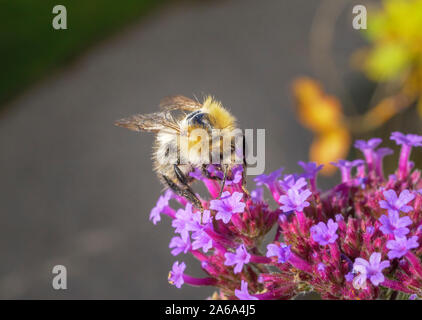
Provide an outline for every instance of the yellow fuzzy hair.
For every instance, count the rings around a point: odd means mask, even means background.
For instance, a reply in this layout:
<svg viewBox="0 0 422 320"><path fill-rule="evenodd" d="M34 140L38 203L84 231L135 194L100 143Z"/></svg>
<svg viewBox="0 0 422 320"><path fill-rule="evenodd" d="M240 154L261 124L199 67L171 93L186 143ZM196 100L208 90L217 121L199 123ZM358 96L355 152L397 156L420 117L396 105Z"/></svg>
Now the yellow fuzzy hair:
<svg viewBox="0 0 422 320"><path fill-rule="evenodd" d="M215 100L210 96L208 96L203 103L202 110L210 115L210 120L214 128L219 129L234 129L236 120L230 113L229 111L224 108L220 102Z"/></svg>

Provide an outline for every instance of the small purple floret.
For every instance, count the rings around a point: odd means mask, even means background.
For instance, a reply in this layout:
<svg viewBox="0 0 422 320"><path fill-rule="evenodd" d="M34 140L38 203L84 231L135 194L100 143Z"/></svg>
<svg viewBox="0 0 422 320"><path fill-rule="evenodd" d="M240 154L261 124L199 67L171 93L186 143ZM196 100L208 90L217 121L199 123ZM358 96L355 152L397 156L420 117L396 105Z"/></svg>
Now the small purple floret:
<svg viewBox="0 0 422 320"><path fill-rule="evenodd" d="M281 243L279 247L275 244L268 244L267 247L267 251L266 255L267 257L271 257L276 256L278 260L277 259L278 263L283 263L287 262L291 254L291 245L287 245L283 243Z"/></svg>
<svg viewBox="0 0 422 320"><path fill-rule="evenodd" d="M385 199L380 201L379 202L381 208L386 209L390 212L398 213L401 211L407 213L413 210L413 206L406 205L415 198L414 194L405 189L400 193L399 198L394 190L388 190L383 192Z"/></svg>
<svg viewBox="0 0 422 320"><path fill-rule="evenodd" d="M217 211L215 218L217 220L221 220L227 224L230 220L232 215L236 213L241 213L244 211L246 204L242 202L243 194L239 192L235 192L231 195L227 191L222 194L221 199L217 200L210 200L210 209Z"/></svg>
<svg viewBox="0 0 422 320"><path fill-rule="evenodd" d="M226 260L225 259L224 265L230 266L235 265L234 270L234 274L239 273L242 269L244 264L245 264L249 263L251 256L247 251L244 245L242 244L237 248L235 253L226 252L224 256L225 256Z"/></svg>
<svg viewBox="0 0 422 320"><path fill-rule="evenodd" d="M414 134L406 134L406 135L400 132L393 132L391 135L390 139L395 141L398 145L406 145L414 147L417 147L422 146L422 136L421 136Z"/></svg>
<svg viewBox="0 0 422 320"><path fill-rule="evenodd" d="M316 225L312 226L310 230L313 240L320 244L324 246L328 244L333 243L337 240L338 236L337 234L338 224L336 223L331 219L329 219L327 223L327 224L320 222Z"/></svg>
<svg viewBox="0 0 422 320"><path fill-rule="evenodd" d="M278 201L283 205L279 208L284 212L294 211L302 212L304 208L310 205L307 199L312 193L310 190L306 189L302 191L300 189L303 185L304 180L305 179L301 178L287 191L287 195L282 195Z"/></svg>
<svg viewBox="0 0 422 320"><path fill-rule="evenodd" d="M253 296L249 294L248 289L248 284L246 281L242 280L241 283L241 290L235 289L235 296L240 300L258 300L258 298Z"/></svg>
<svg viewBox="0 0 422 320"><path fill-rule="evenodd" d="M353 272L358 273L358 275L354 278L353 282L353 286L357 289L366 288L366 282L368 278L374 286L377 286L385 280L382 270L390 266L390 262L387 260L381 261L381 253L375 252L370 255L369 263L367 260L360 258L356 258L355 262L353 266Z"/></svg>
<svg viewBox="0 0 422 320"><path fill-rule="evenodd" d="M388 253L388 255L389 259L400 258L405 255L409 250L414 249L419 247L418 238L417 236L412 236L412 237L408 239L408 238L404 236L405 237L397 237L393 240L391 240L387 241L386 247L391 250Z"/></svg>
<svg viewBox="0 0 422 320"><path fill-rule="evenodd" d="M169 274L169 283L175 285L178 289L179 287L180 289L184 282L183 275L184 277L184 271L186 268L186 264L183 262L180 263L177 261L173 264L172 269Z"/></svg>

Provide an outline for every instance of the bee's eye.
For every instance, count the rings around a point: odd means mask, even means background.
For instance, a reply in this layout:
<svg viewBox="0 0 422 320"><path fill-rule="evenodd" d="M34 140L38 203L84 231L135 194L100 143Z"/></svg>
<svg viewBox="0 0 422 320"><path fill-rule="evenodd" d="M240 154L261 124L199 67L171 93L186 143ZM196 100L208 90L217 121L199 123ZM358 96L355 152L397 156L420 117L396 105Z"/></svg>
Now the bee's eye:
<svg viewBox="0 0 422 320"><path fill-rule="evenodd" d="M209 119L208 114L204 113L199 113L199 112L195 114L191 113L187 118L189 124L196 126L200 126L206 128L210 126L210 122Z"/></svg>
<svg viewBox="0 0 422 320"><path fill-rule="evenodd" d="M196 110L198 111L195 111L189 114L186 119L189 120L196 115L200 113L200 110Z"/></svg>

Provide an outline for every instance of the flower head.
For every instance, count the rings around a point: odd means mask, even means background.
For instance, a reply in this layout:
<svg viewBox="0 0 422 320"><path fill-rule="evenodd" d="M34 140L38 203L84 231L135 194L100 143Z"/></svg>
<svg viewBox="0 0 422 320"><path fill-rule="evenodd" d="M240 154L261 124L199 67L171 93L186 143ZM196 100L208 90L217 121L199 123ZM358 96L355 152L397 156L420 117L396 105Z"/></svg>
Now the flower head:
<svg viewBox="0 0 422 320"><path fill-rule="evenodd" d="M248 289L248 284L246 281L242 280L241 283L241 290L235 289L235 296L240 300L258 300L258 298L253 296L249 294Z"/></svg>
<svg viewBox="0 0 422 320"><path fill-rule="evenodd" d="M287 245L281 242L280 246L279 246L275 244L268 244L267 247L267 251L266 256L269 257L276 256L278 260L277 259L278 263L283 263L287 262L290 256L291 252L290 247L291 249L291 245Z"/></svg>
<svg viewBox="0 0 422 320"><path fill-rule="evenodd" d="M408 134L406 135L400 132L393 132L391 135L390 139L395 141L398 145L406 145L414 147L417 147L422 146L422 136L421 136L414 134Z"/></svg>
<svg viewBox="0 0 422 320"><path fill-rule="evenodd" d="M232 215L236 213L241 213L244 211L246 204L242 202L243 194L239 192L235 192L231 194L227 191L222 194L221 199L215 200L210 200L210 209L218 211L215 217L216 220L221 220L227 224L230 220Z"/></svg>
<svg viewBox="0 0 422 320"><path fill-rule="evenodd" d="M327 223L327 224L320 222L316 225L312 226L310 230L313 240L320 244L324 246L330 243L334 243L337 240L338 236L336 233L338 228L338 224L336 223L331 219L329 219Z"/></svg>
<svg viewBox="0 0 422 320"><path fill-rule="evenodd" d="M415 195L406 189L400 193L399 198L394 190L388 190L383 192L385 199L380 201L379 202L381 208L386 209L390 212L398 213L401 211L407 213L414 209L406 204L414 199Z"/></svg>
<svg viewBox="0 0 422 320"><path fill-rule="evenodd" d="M342 172L343 182L323 192L316 185L316 174L322 168L314 163L298 163L305 169L303 174L290 174L280 178L281 170L257 177L256 181L259 187L249 195L241 184L243 166L231 169L221 198L217 198L221 186L201 170L195 170L191 175L208 189L211 199L201 198L202 210L195 208L189 200L169 191L162 196L149 217L155 223L161 219L160 214L170 217L176 234L171 240L169 246L172 254L188 253L198 260L207 277L197 278L185 274L186 263L174 262L168 281L179 288L184 284L196 286L217 286L220 291L217 298L262 299L292 299L305 288L312 288L324 298L355 299L384 299L390 297L389 292L401 292L406 295L419 294L422 289L422 256L420 244L422 233L422 176L410 160L411 147L419 144L419 137L397 134L393 136L402 143L399 164L394 176L386 180L382 165L383 156L392 152L386 148L379 148L380 138L357 142L356 146L363 150L366 160L340 160L336 164ZM221 166L208 166L211 177L222 177ZM278 207L263 197L263 184L268 188ZM172 208L169 203L170 197L174 198L181 209ZM265 254L261 254L261 245L265 240L266 246ZM352 177L351 168L357 166L356 174ZM373 286L383 286L379 290Z"/></svg>
<svg viewBox="0 0 422 320"><path fill-rule="evenodd" d="M384 281L385 278L382 272L382 270L390 266L390 262L387 260L381 261L381 253L375 252L370 255L369 262L367 260L360 258L356 258L355 262L353 266L353 271L358 274L353 281L353 286L357 289L366 288L366 280L369 279L374 286L377 286Z"/></svg>
<svg viewBox="0 0 422 320"><path fill-rule="evenodd" d="M247 251L244 245L242 244L237 248L235 253L226 252L224 256L225 256L226 260L225 259L224 265L231 266L231 265L235 265L234 269L234 273L238 273L242 271L243 265L249 263L251 256Z"/></svg>
<svg viewBox="0 0 422 320"><path fill-rule="evenodd" d="M180 263L177 261L173 264L172 269L169 274L169 283L175 285L178 289L179 287L180 289L184 282L183 275L184 277L184 271L186 268L186 264L183 262Z"/></svg>
<svg viewBox="0 0 422 320"><path fill-rule="evenodd" d="M391 250L388 253L388 255L389 259L400 258L406 254L409 250L414 249L419 247L418 238L417 236L413 236L407 240L407 236L402 236L404 237L396 237L394 238L396 239L387 241L386 247Z"/></svg>

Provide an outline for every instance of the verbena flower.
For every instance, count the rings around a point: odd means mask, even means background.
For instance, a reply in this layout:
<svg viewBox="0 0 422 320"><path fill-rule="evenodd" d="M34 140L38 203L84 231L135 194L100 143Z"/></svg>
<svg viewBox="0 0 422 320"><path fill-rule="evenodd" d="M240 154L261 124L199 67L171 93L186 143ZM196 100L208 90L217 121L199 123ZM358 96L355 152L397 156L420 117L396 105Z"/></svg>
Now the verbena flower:
<svg viewBox="0 0 422 320"><path fill-rule="evenodd" d="M178 288L182 288L181 287L184 283L183 274L184 276L184 271L186 268L186 264L183 262L179 263L177 260L173 265L172 267L172 271L170 271L169 276L169 282L174 285Z"/></svg>
<svg viewBox="0 0 422 320"><path fill-rule="evenodd" d="M299 190L303 188L303 187L307 185L306 180L302 177L297 176L299 175L290 174L286 175L285 175L283 179L278 181L279 184L282 189L287 192L290 188L295 188Z"/></svg>
<svg viewBox="0 0 422 320"><path fill-rule="evenodd" d="M241 184L242 170L234 168L230 174L222 196L218 198L220 187L218 181L204 177L198 169L191 175L208 189L209 195L200 195L204 210L200 211L185 199L169 191L162 195L151 212L150 219L154 224L159 222L163 213L171 219L175 234L169 244L171 255L190 254L197 259L205 277L197 278L185 274L186 263L175 262L169 275L169 282L179 288L183 285L216 287L219 292L215 297L222 299L290 299L309 290L317 291L323 299L386 299L393 296L403 298L422 293L422 249L419 244L422 239L422 177L409 159L410 149L419 145L420 138L396 133L392 137L401 144L402 148L397 171L385 178L381 159L392 151L380 147L380 139L358 142L354 145L364 152L365 160L344 160L336 163L344 173L342 183L320 192L316 184L317 174L321 167L313 163L298 163L305 169L303 174L289 173L281 177L281 170L255 178L258 187L249 194L244 192ZM269 189L276 203L268 202L263 195L263 185ZM209 167L209 174L220 177L222 172L220 166ZM357 167L356 174L352 176L351 167Z"/></svg>
<svg viewBox="0 0 422 320"><path fill-rule="evenodd" d="M192 239L195 239L192 243L192 247L194 250L201 249L202 249L204 253L207 253L213 246L212 242L212 238L210 237L206 231L202 230L198 231L192 235Z"/></svg>
<svg viewBox="0 0 422 320"><path fill-rule="evenodd" d="M338 224L336 223L331 219L329 219L327 223L327 224L320 222L316 225L312 226L310 230L313 240L324 246L330 243L334 243L337 240L338 236L336 233L338 228Z"/></svg>
<svg viewBox="0 0 422 320"><path fill-rule="evenodd" d="M267 251L266 256L269 257L273 257L273 256L277 257L277 262L279 263L283 263L287 262L289 258L291 253L290 248L292 246L289 246L283 243L279 244L281 245L271 244L267 245Z"/></svg>
<svg viewBox="0 0 422 320"><path fill-rule="evenodd" d="M395 210L388 212L388 218L386 215L382 215L379 220L382 224L379 229L386 235L390 235L403 236L409 233L409 229L406 227L412 224L412 220L407 216L400 218L399 213Z"/></svg>
<svg viewBox="0 0 422 320"><path fill-rule="evenodd" d="M193 223L193 210L192 212L193 207L192 204L188 203L185 208L186 209L178 209L175 215L175 219L172 221L172 225L175 229L175 232L181 234L182 237L187 238L189 233L192 229Z"/></svg>
<svg viewBox="0 0 422 320"><path fill-rule="evenodd" d="M280 176L284 168L280 168L269 174L268 175L264 174L258 175L254 180L257 186L268 185L266 186L270 187L275 185L277 180Z"/></svg>
<svg viewBox="0 0 422 320"><path fill-rule="evenodd" d="M374 286L377 286L384 281L385 278L382 271L390 266L390 262L387 260L381 261L381 253L375 252L370 255L369 261L361 258L357 258L353 266L353 271L359 274L353 279L353 284L356 289L366 288L366 282L368 278Z"/></svg>
<svg viewBox="0 0 422 320"><path fill-rule="evenodd" d="M357 140L354 145L357 148L364 152L366 150L373 150L379 146L382 141L382 139L378 138L373 138L367 141L361 140Z"/></svg>
<svg viewBox="0 0 422 320"><path fill-rule="evenodd" d="M190 249L191 247L191 245L189 237L179 237L177 236L172 238L170 244L169 243L169 248L173 248L174 249L170 252L174 256L176 256L182 252L186 254Z"/></svg>
<svg viewBox="0 0 422 320"><path fill-rule="evenodd" d="M405 236L398 237L396 236L394 240L389 240L386 245L386 247L391 250L388 253L388 255L389 259L400 258L404 256L409 250L414 249L419 247L418 238L417 236L413 236L409 239Z"/></svg>
<svg viewBox="0 0 422 320"><path fill-rule="evenodd" d="M243 198L243 194L239 192L235 192L232 194L226 191L222 195L221 199L217 200L211 200L210 205L210 209L218 211L215 217L216 220L221 220L225 223L229 222L233 214L243 212L246 205L240 200Z"/></svg>
<svg viewBox="0 0 422 320"><path fill-rule="evenodd" d="M310 162L306 163L302 161L299 161L298 163L304 170L304 172L303 177L309 179L315 178L315 177L320 170L322 170L323 166L324 165L319 165L319 166L314 162Z"/></svg>
<svg viewBox="0 0 422 320"><path fill-rule="evenodd" d="M377 138L373 138L367 141L361 140L357 140L354 145L357 149L361 150L365 157L366 162L368 167L368 171L371 172L374 170L374 164L376 155L375 150L380 144L382 141L382 139Z"/></svg>
<svg viewBox="0 0 422 320"><path fill-rule="evenodd" d="M413 210L412 206L406 205L413 200L415 196L407 190L403 190L398 197L394 190L389 190L382 192L386 200L379 201L380 208L387 209L389 213L396 213L403 212L407 213L412 210Z"/></svg>
<svg viewBox="0 0 422 320"><path fill-rule="evenodd" d="M251 193L251 197L252 201L256 203L264 201L263 200L263 196L264 190L261 188L255 188Z"/></svg>
<svg viewBox="0 0 422 320"><path fill-rule="evenodd" d="M422 146L422 136L417 135L413 134L406 134L406 135L400 132L393 132L391 135L391 139L395 141L398 145L405 145L417 147Z"/></svg>
<svg viewBox="0 0 422 320"><path fill-rule="evenodd" d="M173 209L169 208L169 201L172 197L172 192L169 190L167 190L164 195L161 195L158 200L156 205L151 211L150 216L150 220L155 224L160 221L161 221L161 213L165 212L168 214Z"/></svg>
<svg viewBox="0 0 422 320"><path fill-rule="evenodd" d="M279 208L284 212L295 211L303 211L304 208L310 205L308 201L306 201L312 193L311 191L307 189L302 191L300 189L303 185L305 183L303 178L301 178L287 191L287 195L282 195L278 201L283 205Z"/></svg>
<svg viewBox="0 0 422 320"><path fill-rule="evenodd" d="M241 283L241 290L235 289L235 293L236 297L240 300L257 300L259 299L249 294L248 289L248 284L246 281L242 280Z"/></svg>
<svg viewBox="0 0 422 320"><path fill-rule="evenodd" d="M342 182L347 182L351 180L351 169L357 166L363 165L364 161L360 159L356 159L358 160L351 161L343 160L339 160L336 162L331 162L331 164L339 168L341 172L342 176Z"/></svg>
<svg viewBox="0 0 422 320"><path fill-rule="evenodd" d="M278 199L280 194L279 189L278 183L278 179L284 169L285 168L280 168L267 175L265 174L258 175L258 176L254 178L254 180L257 186L263 186L265 185L269 190L274 198L274 199Z"/></svg>
<svg viewBox="0 0 422 320"><path fill-rule="evenodd" d="M229 186L229 185L236 184L240 183L242 179L243 169L243 167L239 165L234 168L233 167L232 173L232 177L231 179L227 179L225 184Z"/></svg>
<svg viewBox="0 0 422 320"><path fill-rule="evenodd" d="M392 132L390 139L395 141L397 145L401 145L402 146L400 154L399 164L397 177L401 180L405 178L410 170L412 166L409 158L411 153L412 147L418 147L422 146L422 137L414 134L408 134L406 135L400 132Z"/></svg>
<svg viewBox="0 0 422 320"><path fill-rule="evenodd" d="M232 253L228 252L224 254L226 261L225 259L224 265L229 266L235 265L234 270L235 274L240 272L245 264L249 263L251 256L247 251L244 245L242 244L237 248L235 253Z"/></svg>
<svg viewBox="0 0 422 320"><path fill-rule="evenodd" d="M346 281L348 282L352 282L354 278L354 274L351 272L350 272L346 274L345 277Z"/></svg>

